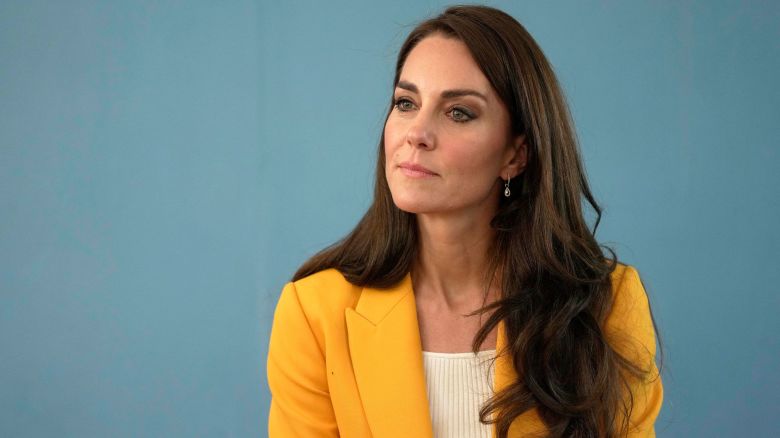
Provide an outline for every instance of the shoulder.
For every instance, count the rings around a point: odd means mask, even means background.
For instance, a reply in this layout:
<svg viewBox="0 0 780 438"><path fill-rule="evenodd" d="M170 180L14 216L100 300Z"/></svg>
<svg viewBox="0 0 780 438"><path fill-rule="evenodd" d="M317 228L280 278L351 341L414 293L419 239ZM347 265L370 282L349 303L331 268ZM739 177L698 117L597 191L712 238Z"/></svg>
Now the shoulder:
<svg viewBox="0 0 780 438"><path fill-rule="evenodd" d="M312 290L324 288L340 291L345 291L349 289L359 288L360 287L349 282L340 271L334 268L331 268L314 273L293 282L297 289L304 290Z"/></svg>
<svg viewBox="0 0 780 438"><path fill-rule="evenodd" d="M630 391L629 397L631 409L629 423L631 429L629 437L655 437L653 425L661 409L663 401L663 386L659 371L655 362L656 348L655 326L647 294L639 274L633 266L618 264L612 274L613 294L612 307L605 324L605 334L610 345L621 358L630 362L635 367L632 371L621 366L620 371ZM619 417L624 419L624 414L620 411Z"/></svg>
<svg viewBox="0 0 780 438"><path fill-rule="evenodd" d="M634 282L639 281L639 274L635 267L623 263L617 262L615 268L611 274L610 274L613 287L616 289L627 286L632 286Z"/></svg>
<svg viewBox="0 0 780 438"><path fill-rule="evenodd" d="M648 297L638 271L632 266L619 263L611 275L613 292L611 309L606 319L605 324L607 335L615 347L625 355L640 362L645 362L655 354L655 336L653 320Z"/></svg>
<svg viewBox="0 0 780 438"><path fill-rule="evenodd" d="M614 270L611 274L611 280L613 293L612 298L612 317L628 316L624 314L639 306L639 311L645 311L648 306L648 298L643 283L637 270L632 266L618 262Z"/></svg>
<svg viewBox="0 0 780 438"><path fill-rule="evenodd" d="M301 312L311 324L321 324L327 321L342 318L344 314L345 309L349 307L354 308L359 298L363 288L351 283L336 269L327 269L286 284L283 289L278 303L275 318L282 317L288 311Z"/></svg>
<svg viewBox="0 0 780 438"><path fill-rule="evenodd" d="M296 290L302 305L309 306L315 306L322 309L334 307L339 308L343 311L343 307L353 306L359 297L363 288L351 283L344 277L342 273L335 269L327 269L310 275L300 279L292 283Z"/></svg>

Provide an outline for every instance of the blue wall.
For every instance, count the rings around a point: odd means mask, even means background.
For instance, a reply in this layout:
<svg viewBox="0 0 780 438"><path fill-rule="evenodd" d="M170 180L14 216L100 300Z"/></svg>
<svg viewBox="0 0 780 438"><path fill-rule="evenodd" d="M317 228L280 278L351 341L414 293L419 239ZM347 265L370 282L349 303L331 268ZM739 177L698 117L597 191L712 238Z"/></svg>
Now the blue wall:
<svg viewBox="0 0 780 438"><path fill-rule="evenodd" d="M264 364L272 311L283 284L305 258L350 230L369 203L375 151L390 90L395 52L412 23L442 9L442 2L308 2L62 2L4 1L0 4L0 436L28 437L175 436L265 436L269 400ZM554 65L570 99L590 179L606 213L597 237L639 270L645 281L666 348L665 405L657 426L658 436L770 436L778 429L779 377L780 187L777 124L780 119L780 7L775 2L490 2L516 16L534 35Z"/></svg>

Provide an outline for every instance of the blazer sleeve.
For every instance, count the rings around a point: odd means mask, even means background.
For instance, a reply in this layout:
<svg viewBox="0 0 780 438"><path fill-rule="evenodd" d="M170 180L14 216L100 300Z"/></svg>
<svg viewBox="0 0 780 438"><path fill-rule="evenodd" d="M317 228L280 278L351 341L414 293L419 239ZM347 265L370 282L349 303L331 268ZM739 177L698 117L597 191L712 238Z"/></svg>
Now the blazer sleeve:
<svg viewBox="0 0 780 438"><path fill-rule="evenodd" d="M300 303L298 292L293 283L288 283L283 289L275 311L268 352L267 365L267 377L272 397L268 422L269 438L316 437L338 437L339 434L328 386L324 353L313 332L309 320Z"/></svg>
<svg viewBox="0 0 780 438"><path fill-rule="evenodd" d="M656 340L648 299L638 273L632 266L626 266L622 276L618 281L618 286L614 288L614 297L612 310L606 322L607 335L614 349L647 372L641 379L623 372L629 387L624 390L626 399L634 402L629 421L629 438L655 438L654 423L661 409L663 398L662 380L655 362ZM622 414L617 420L621 421L626 417Z"/></svg>

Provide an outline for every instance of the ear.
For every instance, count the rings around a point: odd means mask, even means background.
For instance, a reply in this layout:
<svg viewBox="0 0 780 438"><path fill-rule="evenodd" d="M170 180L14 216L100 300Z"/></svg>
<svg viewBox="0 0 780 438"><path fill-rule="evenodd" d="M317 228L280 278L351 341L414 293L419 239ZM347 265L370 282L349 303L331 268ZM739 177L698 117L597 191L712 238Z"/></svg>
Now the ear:
<svg viewBox="0 0 780 438"><path fill-rule="evenodd" d="M512 143L508 146L504 155L504 160L499 177L505 181L507 177L514 178L523 172L526 166L528 158L528 144L527 146L525 135L521 134L512 139Z"/></svg>

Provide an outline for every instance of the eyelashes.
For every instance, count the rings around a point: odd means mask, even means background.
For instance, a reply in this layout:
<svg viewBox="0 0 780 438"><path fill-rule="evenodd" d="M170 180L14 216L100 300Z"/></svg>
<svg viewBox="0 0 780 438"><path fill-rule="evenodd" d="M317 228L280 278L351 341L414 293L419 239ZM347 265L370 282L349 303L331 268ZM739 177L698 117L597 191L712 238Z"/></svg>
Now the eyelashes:
<svg viewBox="0 0 780 438"><path fill-rule="evenodd" d="M457 123L465 123L477 118L474 114L468 110L459 106L457 106L450 109L447 113L450 119ZM415 107L413 102L407 98L400 97L402 98L395 99L393 104L394 108L401 112L408 112L414 110Z"/></svg>
<svg viewBox="0 0 780 438"><path fill-rule="evenodd" d="M412 110L411 106L413 106L413 104L409 99L403 98L399 98L394 101L394 107L400 111L405 112ZM409 107L405 108L401 106L405 104L409 104Z"/></svg>

